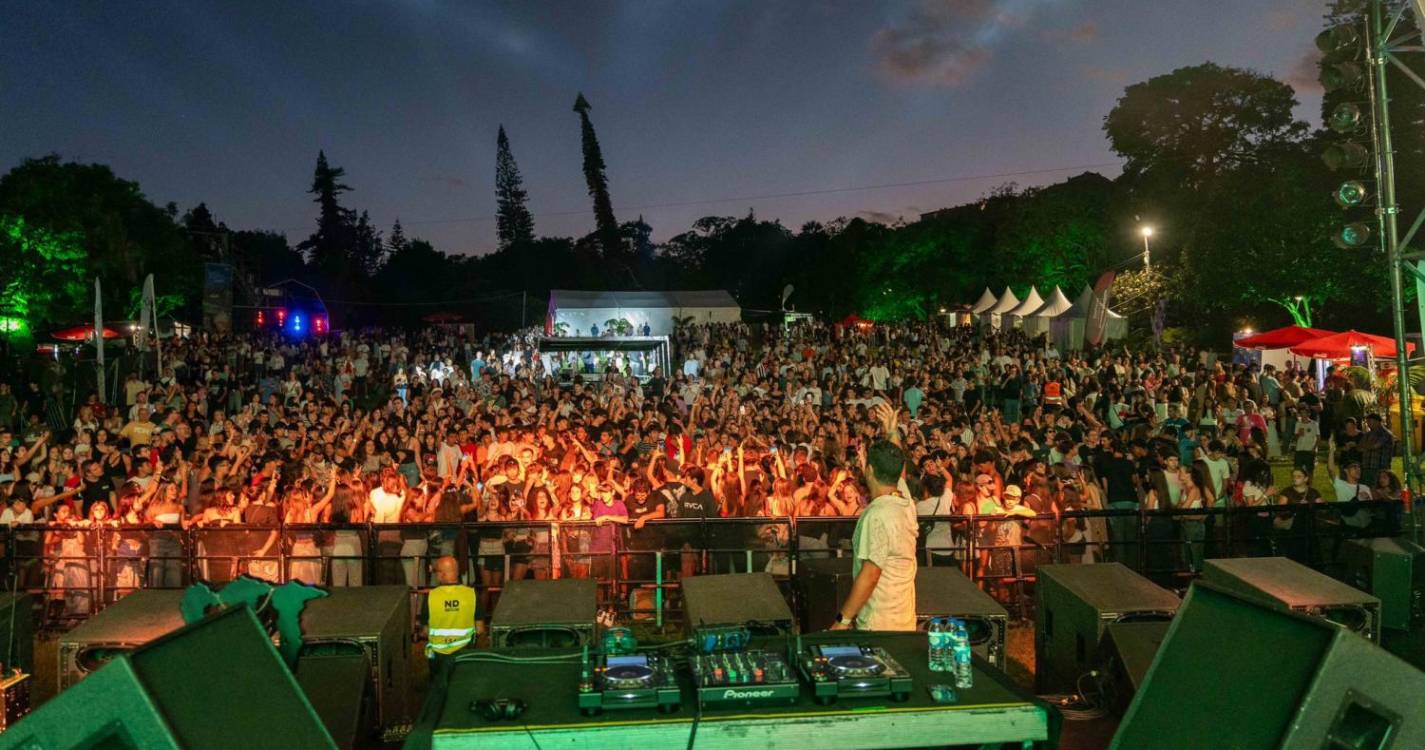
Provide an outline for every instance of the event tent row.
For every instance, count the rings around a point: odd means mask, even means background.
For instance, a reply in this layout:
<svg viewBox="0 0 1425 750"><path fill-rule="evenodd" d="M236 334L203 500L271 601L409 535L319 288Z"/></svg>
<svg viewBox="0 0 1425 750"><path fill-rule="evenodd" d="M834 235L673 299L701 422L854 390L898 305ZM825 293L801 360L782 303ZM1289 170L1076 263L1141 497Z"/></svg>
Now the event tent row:
<svg viewBox="0 0 1425 750"><path fill-rule="evenodd" d="M1018 299L1008 287L997 297L987 288L975 303L969 307L970 320L995 329L1021 327L1031 338L1047 334L1060 350L1083 349L1086 325L1093 299L1093 290L1086 285L1075 301L1071 301L1057 285L1045 300L1033 285L1023 300ZM1127 335L1127 319L1108 309L1105 330L1106 340L1121 339Z"/></svg>

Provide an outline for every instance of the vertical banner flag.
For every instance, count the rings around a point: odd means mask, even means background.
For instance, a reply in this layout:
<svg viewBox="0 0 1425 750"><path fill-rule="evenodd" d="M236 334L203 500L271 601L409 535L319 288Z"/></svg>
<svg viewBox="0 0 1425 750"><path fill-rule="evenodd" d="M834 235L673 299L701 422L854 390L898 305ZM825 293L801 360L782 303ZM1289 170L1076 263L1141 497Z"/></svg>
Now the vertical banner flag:
<svg viewBox="0 0 1425 750"><path fill-rule="evenodd" d="M1090 345L1097 346L1104 341L1107 318L1109 290L1116 276L1116 272L1111 270L1101 275L1094 285L1092 299L1086 322L1085 339Z"/></svg>
<svg viewBox="0 0 1425 750"><path fill-rule="evenodd" d="M144 329L146 337L152 325L152 339L156 353L156 370L158 379L163 378L163 369L161 343L159 332L159 320L156 308L156 297L154 287L154 274L149 274L146 278L143 292L145 308L147 313Z"/></svg>
<svg viewBox="0 0 1425 750"><path fill-rule="evenodd" d="M96 277L95 282L94 321L93 325L96 350L96 357L97 389L100 402L106 404L105 375L105 358L103 338L104 324L102 309L102 301L100 280Z"/></svg>
<svg viewBox="0 0 1425 750"><path fill-rule="evenodd" d="M1155 346L1161 349L1162 343L1162 337L1165 327L1167 303L1167 299L1160 299L1156 304L1153 317L1151 321L1152 330L1154 337Z"/></svg>

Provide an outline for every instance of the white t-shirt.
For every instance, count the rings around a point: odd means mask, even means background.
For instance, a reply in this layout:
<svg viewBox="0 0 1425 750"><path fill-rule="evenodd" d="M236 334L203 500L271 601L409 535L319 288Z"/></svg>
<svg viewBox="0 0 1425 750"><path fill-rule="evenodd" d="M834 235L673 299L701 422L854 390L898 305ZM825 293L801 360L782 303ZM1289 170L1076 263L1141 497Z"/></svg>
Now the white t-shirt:
<svg viewBox="0 0 1425 750"><path fill-rule="evenodd" d="M404 495L385 492L384 487L378 487L370 491L369 498L374 510L372 523L397 523L400 519L400 514L404 499Z"/></svg>
<svg viewBox="0 0 1425 750"><path fill-rule="evenodd" d="M1299 451L1315 451L1319 440L1319 428L1315 420L1301 420L1296 423L1298 434L1295 439L1294 450Z"/></svg>
<svg viewBox="0 0 1425 750"><path fill-rule="evenodd" d="M869 598L855 618L857 627L864 630L911 631L917 630L915 584L917 567L916 550L918 523L915 507L909 499L898 495L883 495L872 500L857 522L853 537L853 577L859 574L863 561L869 560L882 570L881 575Z"/></svg>

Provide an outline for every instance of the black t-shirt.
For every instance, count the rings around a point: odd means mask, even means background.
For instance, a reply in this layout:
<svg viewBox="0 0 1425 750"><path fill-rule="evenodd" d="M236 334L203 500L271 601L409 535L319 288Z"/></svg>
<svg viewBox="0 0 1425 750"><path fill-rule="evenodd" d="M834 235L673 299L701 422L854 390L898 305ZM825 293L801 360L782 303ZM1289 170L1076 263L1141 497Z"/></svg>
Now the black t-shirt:
<svg viewBox="0 0 1425 750"><path fill-rule="evenodd" d="M625 501L629 519L632 522L654 513L661 507L665 506L665 499L660 492L652 492L641 502L631 494ZM634 528L631 522L627 530L630 548L647 550L658 548L662 538L662 529L652 526L646 526L641 529Z"/></svg>
<svg viewBox="0 0 1425 750"><path fill-rule="evenodd" d="M684 494L674 513L673 505L669 505L669 513L670 517L686 519L701 519L718 516L718 502L708 488L696 493L689 492Z"/></svg>
<svg viewBox="0 0 1425 750"><path fill-rule="evenodd" d="M89 510L93 504L100 501L109 502L111 493L116 489L112 480L109 476L101 474L99 479L92 481L87 481L85 486L80 493L83 505L83 516L88 518Z"/></svg>
<svg viewBox="0 0 1425 750"><path fill-rule="evenodd" d="M1133 462L1125 457L1110 455L1102 456L1096 473L1107 483L1107 502L1111 503L1120 502L1138 502L1134 481L1135 468Z"/></svg>

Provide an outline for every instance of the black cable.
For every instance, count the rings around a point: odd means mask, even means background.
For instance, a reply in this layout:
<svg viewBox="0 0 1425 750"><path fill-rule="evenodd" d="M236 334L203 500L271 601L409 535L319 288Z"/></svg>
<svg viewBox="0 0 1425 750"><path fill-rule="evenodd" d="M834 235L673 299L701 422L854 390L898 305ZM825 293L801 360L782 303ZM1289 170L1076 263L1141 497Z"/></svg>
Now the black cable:
<svg viewBox="0 0 1425 750"><path fill-rule="evenodd" d="M542 747L533 733L527 721L522 724L527 734L534 746L536 750L542 750Z"/></svg>
<svg viewBox="0 0 1425 750"><path fill-rule="evenodd" d="M687 750L693 750L699 724L701 720L701 700L697 696L695 690L694 701L694 716L687 745Z"/></svg>

